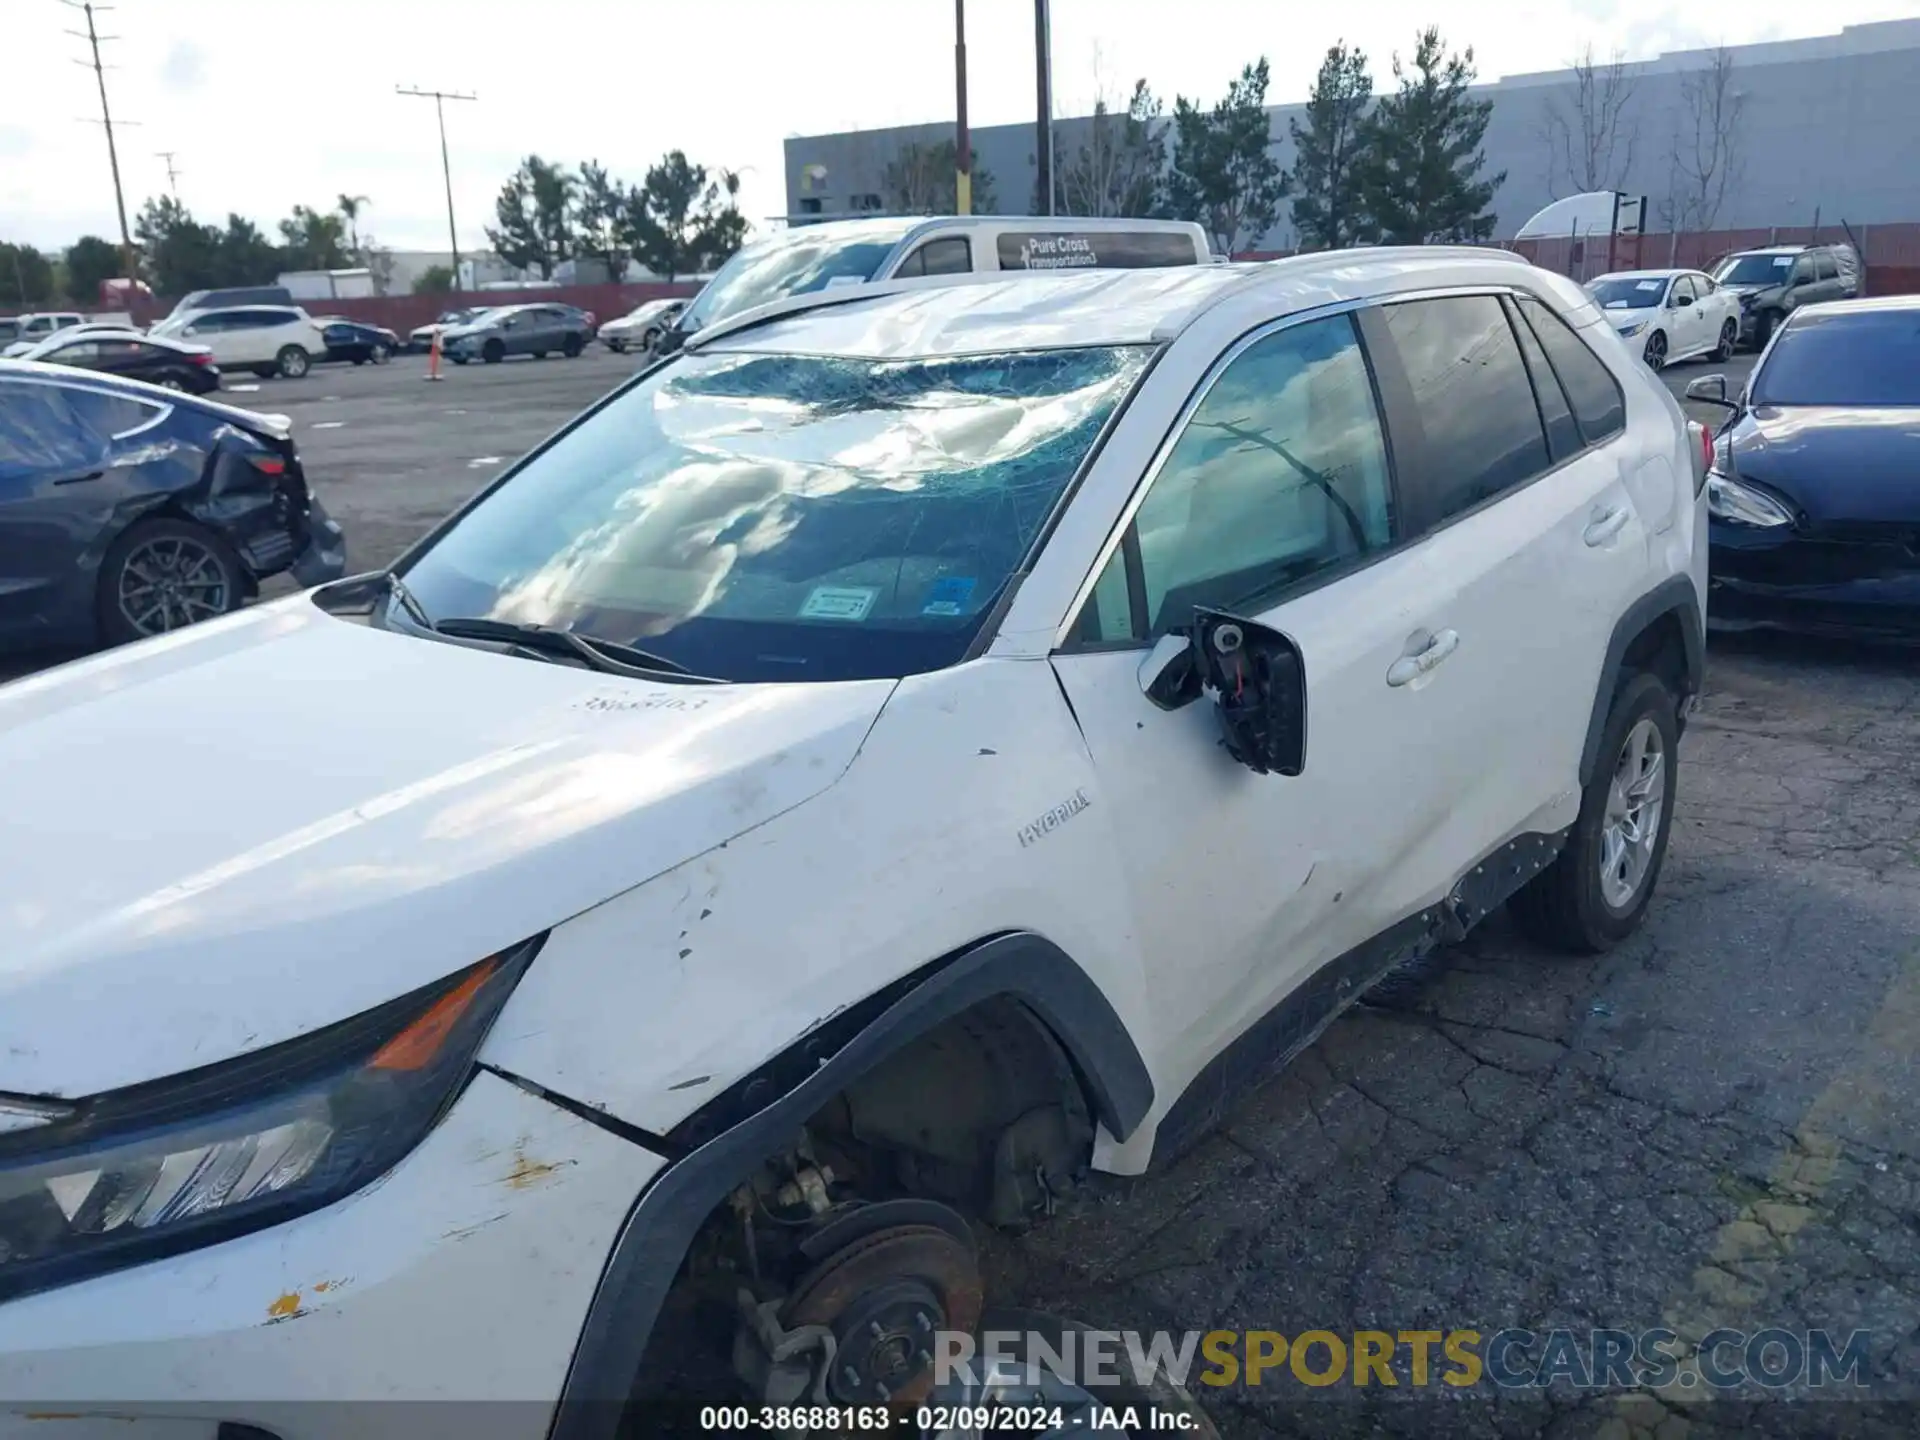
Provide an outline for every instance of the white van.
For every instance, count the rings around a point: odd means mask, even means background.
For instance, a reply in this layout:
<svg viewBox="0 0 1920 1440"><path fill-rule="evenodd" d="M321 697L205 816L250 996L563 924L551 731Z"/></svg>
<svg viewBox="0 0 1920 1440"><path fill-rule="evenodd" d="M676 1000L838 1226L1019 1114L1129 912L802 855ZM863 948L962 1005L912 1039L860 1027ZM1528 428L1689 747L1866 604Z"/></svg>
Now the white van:
<svg viewBox="0 0 1920 1440"><path fill-rule="evenodd" d="M748 244L724 264L663 337L656 353L671 354L692 332L757 306L817 290L889 280L1002 272L1096 268L1152 268L1215 263L1205 230L1197 222L1120 218L984 216L870 217L793 226Z"/></svg>

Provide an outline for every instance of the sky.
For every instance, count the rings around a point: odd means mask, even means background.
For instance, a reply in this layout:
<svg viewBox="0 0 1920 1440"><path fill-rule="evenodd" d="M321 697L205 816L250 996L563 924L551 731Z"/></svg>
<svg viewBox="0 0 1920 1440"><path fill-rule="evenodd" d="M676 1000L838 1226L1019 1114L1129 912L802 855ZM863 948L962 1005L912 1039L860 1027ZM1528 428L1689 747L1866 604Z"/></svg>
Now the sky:
<svg viewBox="0 0 1920 1440"><path fill-rule="evenodd" d="M117 40L103 48L129 215L170 186L163 151L175 152L178 198L203 221L241 212L268 230L296 204L330 209L342 194L368 197L362 229L394 249L446 249L447 223L433 101L396 96L396 85L471 91L477 100L445 106L461 247L480 248L498 188L528 152L570 164L594 158L633 182L668 149L742 174L742 208L757 227L785 210L782 147L784 137L947 119L953 111L953 0L543 0L539 5L473 0L123 0L96 22ZM1378 83L1424 24L1438 24L1451 47L1472 47L1481 79L1563 67L1586 46L1645 60L1669 50L1836 33L1845 25L1915 14L1917 0L1758 0L1682 6L1663 0L1358 0L1323 7L1286 0L1052 0L1055 113L1086 114L1097 95L1122 96L1143 76L1158 93L1216 100L1242 65L1264 53L1271 64L1270 104L1304 100L1326 46L1342 38L1371 54ZM59 0L3 0L8 61L0 96L0 238L57 250L84 232L115 237L116 218L94 74L83 66L85 17ZM1031 0L966 0L970 119L975 126L1031 120L1035 107Z"/></svg>

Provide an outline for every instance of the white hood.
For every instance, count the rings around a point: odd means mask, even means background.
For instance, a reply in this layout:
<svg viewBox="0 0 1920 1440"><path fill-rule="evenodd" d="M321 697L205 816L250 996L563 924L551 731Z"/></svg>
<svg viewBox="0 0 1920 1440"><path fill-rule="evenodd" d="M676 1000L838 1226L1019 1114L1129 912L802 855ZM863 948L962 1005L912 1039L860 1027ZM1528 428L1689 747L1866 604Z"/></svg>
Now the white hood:
<svg viewBox="0 0 1920 1440"><path fill-rule="evenodd" d="M637 681L390 633L332 617L299 597L0 687L0 1092L78 1097L216 1062L354 1015L554 925L774 817L829 787L848 767L894 685L890 680L830 685L685 686Z"/></svg>

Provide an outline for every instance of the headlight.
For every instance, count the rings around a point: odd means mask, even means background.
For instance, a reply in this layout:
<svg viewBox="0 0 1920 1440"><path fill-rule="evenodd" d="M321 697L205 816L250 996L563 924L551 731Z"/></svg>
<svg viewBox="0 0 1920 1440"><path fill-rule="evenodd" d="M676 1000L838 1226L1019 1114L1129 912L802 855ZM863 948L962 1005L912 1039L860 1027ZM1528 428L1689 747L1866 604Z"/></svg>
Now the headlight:
<svg viewBox="0 0 1920 1440"><path fill-rule="evenodd" d="M1710 471L1707 477L1708 511L1712 517L1734 524L1770 528L1790 525L1793 517L1779 502L1763 492L1744 485L1717 471Z"/></svg>
<svg viewBox="0 0 1920 1440"><path fill-rule="evenodd" d="M535 951L536 940L364 1015L256 1054L65 1106L40 1105L59 1114L45 1123L0 1132L0 1301L257 1230L344 1198L389 1170L431 1130L467 1081L480 1040Z"/></svg>
<svg viewBox="0 0 1920 1440"><path fill-rule="evenodd" d="M1645 330L1648 322L1640 321L1619 328L1618 333L1624 338L1633 337Z"/></svg>

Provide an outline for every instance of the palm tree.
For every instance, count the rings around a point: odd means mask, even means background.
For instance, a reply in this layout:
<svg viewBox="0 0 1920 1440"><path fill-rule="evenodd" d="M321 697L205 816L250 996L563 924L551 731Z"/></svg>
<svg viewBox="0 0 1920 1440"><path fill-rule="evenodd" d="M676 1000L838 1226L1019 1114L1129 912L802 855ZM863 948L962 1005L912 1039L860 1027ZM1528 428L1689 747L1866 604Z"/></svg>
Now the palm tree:
<svg viewBox="0 0 1920 1440"><path fill-rule="evenodd" d="M370 197L341 193L338 198L337 210L348 226L350 248L355 258L359 258L361 249L357 227L357 222L365 208L370 207Z"/></svg>

